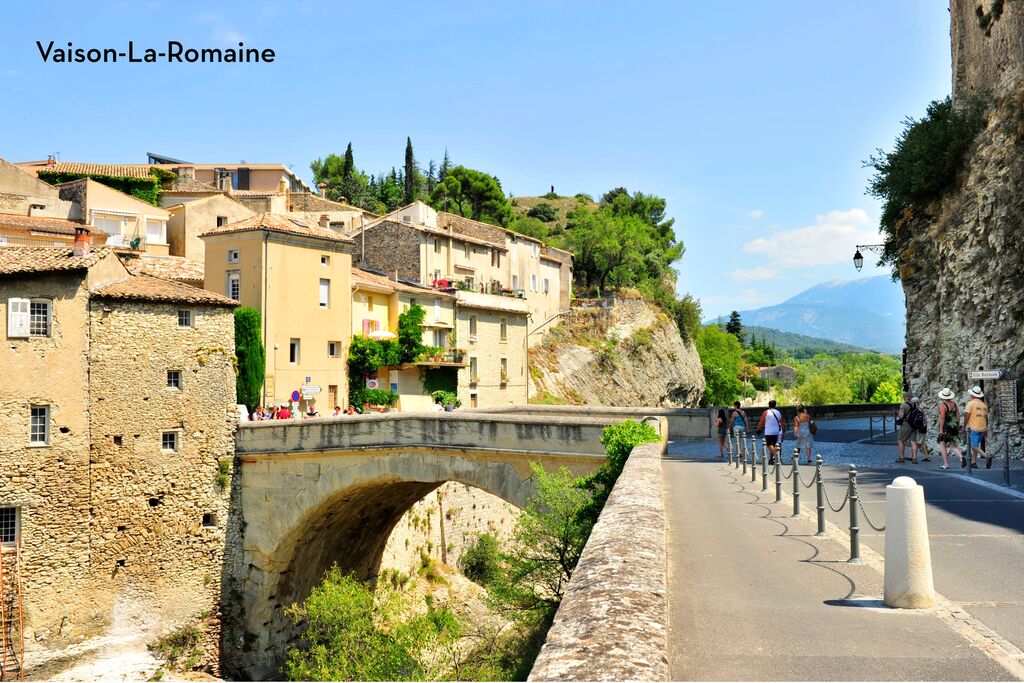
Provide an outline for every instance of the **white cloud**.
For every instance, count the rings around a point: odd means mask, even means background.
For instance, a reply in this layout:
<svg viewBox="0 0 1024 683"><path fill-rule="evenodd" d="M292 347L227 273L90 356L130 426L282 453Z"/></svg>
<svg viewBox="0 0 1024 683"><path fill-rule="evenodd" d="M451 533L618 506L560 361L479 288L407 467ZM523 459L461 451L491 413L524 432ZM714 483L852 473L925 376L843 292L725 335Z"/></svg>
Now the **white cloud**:
<svg viewBox="0 0 1024 683"><path fill-rule="evenodd" d="M775 278L778 274L777 270L763 266L758 266L751 269L740 269L729 272L728 277L736 281L768 280Z"/></svg>
<svg viewBox="0 0 1024 683"><path fill-rule="evenodd" d="M762 218L766 213L760 209L756 209L748 212L748 217L752 219L758 219Z"/></svg>
<svg viewBox="0 0 1024 683"><path fill-rule="evenodd" d="M851 260L857 244L882 242L877 227L863 209L852 209L848 211L836 210L817 216L815 224L791 230L779 232L769 237L761 237L742 245L743 252L761 256L768 265L778 269L787 269L820 266Z"/></svg>

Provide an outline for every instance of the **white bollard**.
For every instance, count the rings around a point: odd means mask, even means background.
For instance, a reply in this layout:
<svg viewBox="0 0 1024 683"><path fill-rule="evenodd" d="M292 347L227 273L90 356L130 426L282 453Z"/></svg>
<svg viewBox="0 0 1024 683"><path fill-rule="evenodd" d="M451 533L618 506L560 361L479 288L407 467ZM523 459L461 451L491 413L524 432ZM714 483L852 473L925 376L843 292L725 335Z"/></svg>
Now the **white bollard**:
<svg viewBox="0 0 1024 683"><path fill-rule="evenodd" d="M930 608L935 604L935 598L923 488L913 479L905 476L896 478L886 489L886 516L884 582L884 604L890 607L913 609Z"/></svg>

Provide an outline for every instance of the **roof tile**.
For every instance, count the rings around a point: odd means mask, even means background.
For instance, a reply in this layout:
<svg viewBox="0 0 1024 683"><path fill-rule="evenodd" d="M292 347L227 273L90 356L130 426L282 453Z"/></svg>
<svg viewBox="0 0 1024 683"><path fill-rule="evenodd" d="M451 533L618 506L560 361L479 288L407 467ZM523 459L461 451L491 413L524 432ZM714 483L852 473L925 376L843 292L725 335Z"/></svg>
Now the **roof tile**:
<svg viewBox="0 0 1024 683"><path fill-rule="evenodd" d="M67 235L74 235L77 228L87 228L93 236L106 236L106 232L98 228L79 222L65 219L35 216L0 214L0 227L9 227L34 230Z"/></svg>
<svg viewBox="0 0 1024 683"><path fill-rule="evenodd" d="M268 231L307 236L341 242L352 242L349 238L338 232L317 225L271 213L263 213L238 221L214 228L205 232L200 236L227 234L242 232L266 230Z"/></svg>
<svg viewBox="0 0 1024 683"><path fill-rule="evenodd" d="M86 270L112 251L106 247L101 247L82 257L74 257L71 249L63 247L36 247L10 246L0 248L0 275L11 275L63 271Z"/></svg>
<svg viewBox="0 0 1024 683"><path fill-rule="evenodd" d="M155 302L164 302L236 307L238 302L217 293L170 280L146 275L133 275L125 279L105 286L93 291L92 295L97 298L119 300L135 300Z"/></svg>

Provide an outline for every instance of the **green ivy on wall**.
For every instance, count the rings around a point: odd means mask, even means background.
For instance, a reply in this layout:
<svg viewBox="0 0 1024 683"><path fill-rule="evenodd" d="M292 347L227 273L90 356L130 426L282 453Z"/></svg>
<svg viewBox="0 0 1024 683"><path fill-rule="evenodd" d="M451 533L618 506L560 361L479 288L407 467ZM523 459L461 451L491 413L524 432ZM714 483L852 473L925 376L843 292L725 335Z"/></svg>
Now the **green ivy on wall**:
<svg viewBox="0 0 1024 683"><path fill-rule="evenodd" d="M84 178L89 178L123 193L155 206L159 206L159 196L163 181L175 178L175 174L160 168L152 168L150 177L143 178L48 171L39 171L37 175L39 179L52 185L56 185Z"/></svg>

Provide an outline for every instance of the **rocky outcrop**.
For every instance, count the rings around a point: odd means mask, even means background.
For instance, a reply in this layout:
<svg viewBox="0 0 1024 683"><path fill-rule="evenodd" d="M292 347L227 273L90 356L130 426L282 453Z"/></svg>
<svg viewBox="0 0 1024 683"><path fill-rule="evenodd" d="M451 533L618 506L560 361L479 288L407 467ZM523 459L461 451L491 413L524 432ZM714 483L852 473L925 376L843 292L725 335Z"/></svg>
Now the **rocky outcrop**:
<svg viewBox="0 0 1024 683"><path fill-rule="evenodd" d="M955 87L959 98L987 89L991 94L986 126L977 138L956 186L943 200L913 215L906 214L901 232L910 235L897 255L898 272L907 298L907 366L910 391L923 399L934 424L940 388L950 386L963 406L967 389L979 382L985 390L994 416L989 449L1001 453L1004 433L1019 447L1020 435L1016 425L1019 414L1000 414L995 396L998 383L969 380L969 371L999 369L1016 378L1024 368L1024 266L1024 240L1019 236L1024 219L1024 86L1021 82L1022 44L1024 37L1024 6L1007 2L988 35L974 13L976 4L954 0L951 6ZM991 11L993 3L984 2L982 10Z"/></svg>
<svg viewBox="0 0 1024 683"><path fill-rule="evenodd" d="M636 295L620 294L613 305L606 307L574 308L557 328L548 333L543 343L530 350L531 402L627 406L697 406L704 389L704 377L694 342L682 340L675 322L656 305Z"/></svg>

